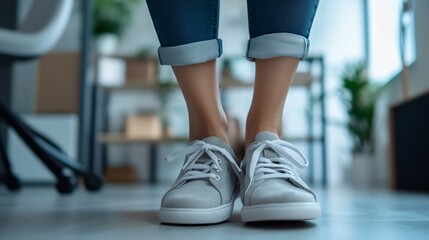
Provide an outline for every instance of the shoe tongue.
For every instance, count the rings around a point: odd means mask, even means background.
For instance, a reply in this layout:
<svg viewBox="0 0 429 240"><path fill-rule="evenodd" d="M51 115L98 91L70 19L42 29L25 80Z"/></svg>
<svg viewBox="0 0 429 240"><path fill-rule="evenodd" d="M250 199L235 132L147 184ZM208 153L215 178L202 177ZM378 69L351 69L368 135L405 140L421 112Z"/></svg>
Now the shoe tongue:
<svg viewBox="0 0 429 240"><path fill-rule="evenodd" d="M204 153L203 155L199 157L199 159L195 162L198 163L205 163L210 160L210 157L206 154L208 153Z"/></svg>
<svg viewBox="0 0 429 240"><path fill-rule="evenodd" d="M275 158L279 157L279 155L271 149L264 149L263 152L263 156L266 158Z"/></svg>
<svg viewBox="0 0 429 240"><path fill-rule="evenodd" d="M208 181L199 179L194 179L192 180L188 180L186 185L189 187L194 187L209 186ZM206 154L208 153L205 153L197 159L195 163L200 164L204 164L209 163L207 162L211 160L210 157Z"/></svg>
<svg viewBox="0 0 429 240"><path fill-rule="evenodd" d="M203 139L200 141L203 141L209 144L215 145L219 147L224 148L231 152L230 147L224 142L220 139L216 137L211 136ZM188 187L196 187L211 186L209 182L210 181L199 179L195 179L193 180L188 180L185 186ZM196 162L196 163L203 164L208 163L206 162L211 161L211 159L207 153L204 153L204 154L200 156Z"/></svg>
<svg viewBox="0 0 429 240"><path fill-rule="evenodd" d="M225 142L218 138L213 136L209 136L211 137L208 137L201 140L209 144L215 145L219 147L224 148L228 150L231 148L225 143ZM200 163L205 163L210 160L210 158L207 153L205 153L195 162Z"/></svg>
<svg viewBox="0 0 429 240"><path fill-rule="evenodd" d="M255 140L256 142L269 141L279 140L279 139L278 135L272 132L268 131L263 131L265 132L261 132L256 135Z"/></svg>
<svg viewBox="0 0 429 240"><path fill-rule="evenodd" d="M265 132L261 132L256 135L255 140L257 142L270 141L279 140L279 139L278 135L272 132L268 131L263 131ZM263 156L267 158L270 158L279 157L279 155L271 149L264 149L263 152Z"/></svg>
<svg viewBox="0 0 429 240"><path fill-rule="evenodd" d="M229 149L229 147L225 142L218 138L213 136L209 136L211 137L208 137L201 140L203 141L210 144L215 145L222 148L226 148Z"/></svg>
<svg viewBox="0 0 429 240"><path fill-rule="evenodd" d="M232 156L234 156L234 153L230 146L222 140L217 137L211 136L203 139L201 140L207 143L214 145L224 149L228 151L231 155ZM206 155L204 155L201 157L206 156L208 159L208 156Z"/></svg>

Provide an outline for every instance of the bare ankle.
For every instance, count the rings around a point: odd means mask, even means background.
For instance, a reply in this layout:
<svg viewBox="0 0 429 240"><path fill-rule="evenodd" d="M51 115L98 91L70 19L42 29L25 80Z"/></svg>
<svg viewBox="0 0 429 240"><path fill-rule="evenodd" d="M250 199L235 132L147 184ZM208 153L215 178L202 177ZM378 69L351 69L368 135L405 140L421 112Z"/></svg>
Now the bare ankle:
<svg viewBox="0 0 429 240"><path fill-rule="evenodd" d="M199 140L203 139L207 137L213 136L217 137L226 143L228 143L228 127L226 119L217 120L213 121L213 119L206 120L200 119L199 120L193 121L190 122L190 140L195 140L199 139Z"/></svg>
<svg viewBox="0 0 429 240"><path fill-rule="evenodd" d="M279 120L274 118L268 118L260 119L248 117L246 124L245 144L245 148L247 148L251 143L255 141L255 138L258 133L265 131L269 131L274 133L281 137L281 119ZM258 115L261 116L265 116L263 115Z"/></svg>

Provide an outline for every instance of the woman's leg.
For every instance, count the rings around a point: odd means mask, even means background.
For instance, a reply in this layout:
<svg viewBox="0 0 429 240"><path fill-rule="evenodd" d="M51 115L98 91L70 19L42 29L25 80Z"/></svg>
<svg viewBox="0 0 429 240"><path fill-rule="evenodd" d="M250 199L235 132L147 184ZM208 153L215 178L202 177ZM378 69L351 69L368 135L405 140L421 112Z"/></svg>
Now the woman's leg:
<svg viewBox="0 0 429 240"><path fill-rule="evenodd" d="M268 2L261 0L248 0L249 31L250 37L248 48L247 56L249 60L255 61L256 66L255 85L253 98L246 125L246 134L245 145L247 146L254 141L257 133L264 131L270 131L275 133L281 137L281 131L283 108L287 93L295 74L299 61L307 56L309 43L308 37L319 0L304 0L300 1L282 0L273 0Z"/></svg>
<svg viewBox="0 0 429 240"><path fill-rule="evenodd" d="M225 115L220 103L219 90L216 78L216 58L220 56L222 52L222 48L221 41L218 37L218 26L219 4L218 0L147 0L148 5L161 46L158 53L161 64L166 65L171 65L175 74L185 99L187 105L190 125L190 140L201 139L210 136L215 136L227 142L227 124Z"/></svg>
<svg viewBox="0 0 429 240"><path fill-rule="evenodd" d="M201 139L210 136L215 136L227 142L227 122L226 117L221 105L219 95L219 90L215 75L215 59L208 62L184 66L177 66L173 67L176 76L186 102L188 111L190 128L190 140Z"/></svg>
<svg viewBox="0 0 429 240"><path fill-rule="evenodd" d="M283 110L286 97L290 85L291 85L299 60L298 58L288 57L275 57L277 58L265 59L256 59L256 68L254 92L251 107L247 118L246 127L245 147L254 141L255 137L259 132L268 131L274 132L281 138L282 120Z"/></svg>
<svg viewBox="0 0 429 240"><path fill-rule="evenodd" d="M246 152L242 165L245 176L242 182L242 193L243 207L241 211L241 217L244 222L282 220L306 220L320 217L320 208L315 195L299 176L294 167L304 168L308 165L308 161L302 153L290 143L280 140L283 109L288 89L292 82L299 61L307 56L308 48L308 35L318 2L317 0L273 0L269 1L257 0L248 0L249 25L250 37L248 48L247 57L256 62L255 88L251 108L247 119L246 134Z"/></svg>
<svg viewBox="0 0 429 240"><path fill-rule="evenodd" d="M215 73L216 58L220 56L222 51L221 42L218 38L218 24L219 4L218 0L147 0L151 14L161 45L159 49L159 57L161 64L172 65L179 84L186 101L189 115L190 127L190 137L192 141L189 146L166 157L170 160L176 160L184 162L181 172L171 188L163 197L159 214L160 221L166 223L189 224L208 224L222 222L230 218L235 198L235 190L237 179L235 172L240 173L232 150L227 144L227 126L225 114L221 107L218 86Z"/></svg>

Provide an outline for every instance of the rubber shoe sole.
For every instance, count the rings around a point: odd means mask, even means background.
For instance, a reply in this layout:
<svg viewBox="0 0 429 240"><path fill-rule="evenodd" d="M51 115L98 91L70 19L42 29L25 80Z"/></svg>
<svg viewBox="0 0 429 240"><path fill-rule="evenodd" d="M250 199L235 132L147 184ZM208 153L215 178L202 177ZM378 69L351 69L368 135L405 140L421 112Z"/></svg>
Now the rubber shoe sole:
<svg viewBox="0 0 429 240"><path fill-rule="evenodd" d="M320 217L321 213L321 209L319 203L283 203L281 204L262 204L250 206L244 206L241 211L241 218L243 222L266 221L286 221L307 220L316 219Z"/></svg>
<svg viewBox="0 0 429 240"><path fill-rule="evenodd" d="M233 209L233 202L226 204L213 208L195 209L197 208L165 208L161 207L159 211L159 219L161 223L176 224L192 225L205 224L213 224L223 222L227 220L231 217Z"/></svg>

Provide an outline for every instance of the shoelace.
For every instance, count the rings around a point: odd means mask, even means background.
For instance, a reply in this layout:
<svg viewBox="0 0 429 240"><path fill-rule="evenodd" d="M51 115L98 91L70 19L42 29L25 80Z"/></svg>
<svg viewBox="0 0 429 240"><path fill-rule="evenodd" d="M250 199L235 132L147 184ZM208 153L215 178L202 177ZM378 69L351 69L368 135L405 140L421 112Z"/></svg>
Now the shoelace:
<svg viewBox="0 0 429 240"><path fill-rule="evenodd" d="M250 183L253 181L255 174L259 178L267 179L274 178L287 179L295 175L295 171L293 167L294 166L301 168L305 168L308 164L308 159L304 155L298 148L291 144L285 141L281 140L275 140L273 141L264 141L251 147L255 149L251 159L249 168L249 172L247 173L250 178ZM265 149L271 149L281 157L272 158L260 157ZM297 159L288 152L289 151L295 152L301 159ZM250 184L249 185L246 190L246 194L250 188Z"/></svg>
<svg viewBox="0 0 429 240"><path fill-rule="evenodd" d="M230 162L233 169L236 175L241 179L241 175L242 175L240 167L237 164L233 156L225 149L212 144L207 143L203 141L196 141L189 146L185 148L168 155L165 159L169 162L180 159L186 158L185 162L182 168L185 173L177 183L182 183L183 181L199 179L212 178L219 180L219 175L212 172L213 169L217 172L223 171L220 164L222 160L218 158L214 152L219 152ZM205 152L209 158L204 162L197 162Z"/></svg>

